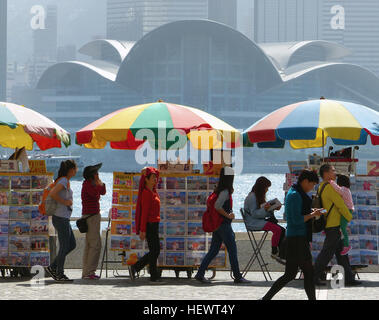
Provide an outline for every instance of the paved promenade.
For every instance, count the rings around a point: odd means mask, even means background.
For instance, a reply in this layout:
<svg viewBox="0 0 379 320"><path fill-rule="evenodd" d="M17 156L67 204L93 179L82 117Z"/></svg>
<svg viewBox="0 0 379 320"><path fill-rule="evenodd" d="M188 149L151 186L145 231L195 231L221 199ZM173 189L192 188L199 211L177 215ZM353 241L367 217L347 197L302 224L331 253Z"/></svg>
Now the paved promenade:
<svg viewBox="0 0 379 320"><path fill-rule="evenodd" d="M41 287L33 287L29 279L0 279L0 300L18 300L22 299L31 300L71 299L78 300L127 300L131 299L144 300L189 300L210 300L214 299L231 300L258 300L266 293L276 279L281 276L282 272L271 272L273 281L265 282L262 273L254 272L249 273L246 278L253 281L250 285L235 285L230 277L229 272L218 271L211 285L203 285L192 279L187 279L184 272L177 280L173 271L163 271L164 284L151 284L147 276L143 276L139 279L132 281L128 278L115 278L112 272L108 273L109 278L103 278L97 281L81 280L81 270L69 269L66 274L76 281L72 283L56 283L50 278L44 278L45 285ZM360 273L362 286L342 289L317 289L317 296L319 300L374 300L379 299L379 273ZM307 298L303 289L303 280L295 280L280 292L274 299L285 300L306 300ZM127 272L121 271L120 275L127 275Z"/></svg>

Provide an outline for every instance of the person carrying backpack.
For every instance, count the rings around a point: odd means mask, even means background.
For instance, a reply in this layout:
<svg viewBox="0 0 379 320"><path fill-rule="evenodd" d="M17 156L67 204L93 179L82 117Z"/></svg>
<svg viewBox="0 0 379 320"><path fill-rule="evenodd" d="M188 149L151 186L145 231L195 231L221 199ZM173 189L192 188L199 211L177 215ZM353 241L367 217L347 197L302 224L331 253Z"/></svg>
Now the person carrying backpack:
<svg viewBox="0 0 379 320"><path fill-rule="evenodd" d="M234 275L234 283L249 283L251 282L243 278L240 272L237 254L237 248L235 240L235 236L231 224L235 216L232 210L232 199L234 175L234 170L230 167L223 167L221 170L218 184L214 192L210 197L217 195L217 199L214 204L214 208L221 217L223 219L214 219L218 222L213 226L217 229L213 231L211 243L209 251L204 258L195 277L196 280L202 283L210 283L210 281L204 277L206 270L211 262L217 255L223 242L224 242L228 252L231 267Z"/></svg>
<svg viewBox="0 0 379 320"><path fill-rule="evenodd" d="M66 256L76 248L76 241L71 227L70 220L72 214L73 198L73 193L70 187L69 180L77 174L77 166L74 160L67 160L61 162L60 168L58 172L58 176L55 181L55 185L52 189L49 194L57 203L56 209L52 218L53 225L58 234L59 248L58 254L52 264L48 267L46 269L54 280L62 282L72 281L64 273L64 265Z"/></svg>

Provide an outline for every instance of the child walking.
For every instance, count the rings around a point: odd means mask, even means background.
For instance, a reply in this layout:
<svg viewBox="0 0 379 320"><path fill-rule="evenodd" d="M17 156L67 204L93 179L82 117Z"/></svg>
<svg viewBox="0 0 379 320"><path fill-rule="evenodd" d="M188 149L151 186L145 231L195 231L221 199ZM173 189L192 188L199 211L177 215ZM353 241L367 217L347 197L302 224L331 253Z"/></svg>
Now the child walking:
<svg viewBox="0 0 379 320"><path fill-rule="evenodd" d="M335 190L340 194L351 213L355 210L353 202L352 195L350 189L350 180L348 176L342 175L338 175L337 179L337 183L331 180L330 183ZM340 227L341 231L343 235L343 240L344 246L340 254L345 255L351 250L351 246L349 244L349 240L348 233L346 229L348 222L343 216L341 216Z"/></svg>

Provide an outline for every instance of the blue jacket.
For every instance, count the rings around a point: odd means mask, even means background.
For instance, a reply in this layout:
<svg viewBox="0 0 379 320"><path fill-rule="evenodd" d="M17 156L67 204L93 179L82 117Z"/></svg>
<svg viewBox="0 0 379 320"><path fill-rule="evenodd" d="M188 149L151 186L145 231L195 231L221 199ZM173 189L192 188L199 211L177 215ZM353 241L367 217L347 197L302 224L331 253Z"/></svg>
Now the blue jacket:
<svg viewBox="0 0 379 320"><path fill-rule="evenodd" d="M302 198L298 191L291 187L287 194L285 201L285 212L287 220L287 231L286 233L287 237L302 236L306 236L307 229L306 228L306 224L304 221L304 216L302 212Z"/></svg>

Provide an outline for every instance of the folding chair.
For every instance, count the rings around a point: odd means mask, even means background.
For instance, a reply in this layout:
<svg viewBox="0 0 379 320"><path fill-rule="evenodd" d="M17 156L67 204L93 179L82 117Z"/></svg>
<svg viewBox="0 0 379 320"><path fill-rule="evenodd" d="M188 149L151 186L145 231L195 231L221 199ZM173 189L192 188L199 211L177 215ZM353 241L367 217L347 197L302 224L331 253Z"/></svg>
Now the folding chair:
<svg viewBox="0 0 379 320"><path fill-rule="evenodd" d="M268 234L268 231L258 230L250 230L247 228L246 221L246 214L243 208L241 208L240 211L244 221L245 227L247 231L253 250L253 254L250 259L246 266L243 270L242 272L242 276L245 277L248 272L255 261L256 259L264 276L266 281L268 281L266 276L266 272L270 280L272 280L271 276L267 267L268 263L266 263L261 253L261 250L266 239ZM260 240L258 242L255 237L254 232L263 232L263 234Z"/></svg>

